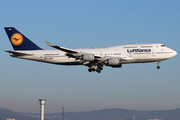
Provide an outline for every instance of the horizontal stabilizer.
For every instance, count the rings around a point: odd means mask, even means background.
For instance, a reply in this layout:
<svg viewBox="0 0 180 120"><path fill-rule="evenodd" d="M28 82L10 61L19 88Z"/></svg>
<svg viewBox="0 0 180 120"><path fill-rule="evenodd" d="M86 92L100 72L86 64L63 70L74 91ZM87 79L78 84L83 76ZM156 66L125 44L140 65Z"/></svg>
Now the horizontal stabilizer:
<svg viewBox="0 0 180 120"><path fill-rule="evenodd" d="M69 53L79 53L79 51L74 50L62 47L58 46L52 44L47 41L44 41L47 45L56 49Z"/></svg>
<svg viewBox="0 0 180 120"><path fill-rule="evenodd" d="M4 50L4 51L17 56L32 56L32 54L30 54L19 52L14 51Z"/></svg>

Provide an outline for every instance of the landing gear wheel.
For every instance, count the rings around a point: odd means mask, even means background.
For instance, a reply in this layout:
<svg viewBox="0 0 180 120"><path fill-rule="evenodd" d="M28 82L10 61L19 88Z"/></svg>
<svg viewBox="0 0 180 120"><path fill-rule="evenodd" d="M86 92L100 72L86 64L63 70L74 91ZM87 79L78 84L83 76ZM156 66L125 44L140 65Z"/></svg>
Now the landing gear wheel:
<svg viewBox="0 0 180 120"><path fill-rule="evenodd" d="M160 66L157 66L157 69L160 69Z"/></svg>
<svg viewBox="0 0 180 120"><path fill-rule="evenodd" d="M103 70L103 68L101 67L98 68L101 70Z"/></svg>
<svg viewBox="0 0 180 120"><path fill-rule="evenodd" d="M100 69L96 69L96 72L101 73L101 70Z"/></svg>
<svg viewBox="0 0 180 120"><path fill-rule="evenodd" d="M92 69L88 69L89 72L92 72Z"/></svg>
<svg viewBox="0 0 180 120"><path fill-rule="evenodd" d="M97 69L101 70L99 71L103 70L103 65L100 63L98 63Z"/></svg>

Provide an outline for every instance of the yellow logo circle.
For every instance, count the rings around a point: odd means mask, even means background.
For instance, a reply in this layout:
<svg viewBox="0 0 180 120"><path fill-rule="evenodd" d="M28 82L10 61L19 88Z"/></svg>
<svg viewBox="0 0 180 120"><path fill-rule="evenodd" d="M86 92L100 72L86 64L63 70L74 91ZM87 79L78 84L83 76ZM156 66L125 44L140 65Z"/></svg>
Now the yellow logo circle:
<svg viewBox="0 0 180 120"><path fill-rule="evenodd" d="M23 36L22 35L18 33L14 33L11 37L11 43L16 46L20 45L23 41Z"/></svg>

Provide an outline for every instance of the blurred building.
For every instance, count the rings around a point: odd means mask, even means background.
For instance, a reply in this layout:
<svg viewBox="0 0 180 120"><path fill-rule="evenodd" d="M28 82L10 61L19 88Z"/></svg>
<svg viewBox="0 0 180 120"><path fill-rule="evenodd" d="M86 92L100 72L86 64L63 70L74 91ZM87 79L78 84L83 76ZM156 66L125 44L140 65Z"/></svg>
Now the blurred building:
<svg viewBox="0 0 180 120"><path fill-rule="evenodd" d="M15 120L15 118L8 118L5 120Z"/></svg>
<svg viewBox="0 0 180 120"><path fill-rule="evenodd" d="M147 119L150 120L163 120L161 119L157 119L157 116L156 119Z"/></svg>

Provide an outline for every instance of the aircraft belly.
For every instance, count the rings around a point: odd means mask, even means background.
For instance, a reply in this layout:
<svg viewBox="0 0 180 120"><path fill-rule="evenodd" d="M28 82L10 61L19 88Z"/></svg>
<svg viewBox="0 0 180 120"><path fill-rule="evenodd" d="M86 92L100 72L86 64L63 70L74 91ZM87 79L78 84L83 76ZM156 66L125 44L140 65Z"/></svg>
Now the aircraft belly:
<svg viewBox="0 0 180 120"><path fill-rule="evenodd" d="M155 62L165 60L169 58L159 58L155 57L157 58L145 58L141 59L143 58L139 59L135 59L135 62L131 62L134 63L142 63L151 62Z"/></svg>
<svg viewBox="0 0 180 120"><path fill-rule="evenodd" d="M81 63L77 60L76 60L73 58L69 58L65 56L61 56L57 57L50 57L46 58L45 62L52 63L53 64L66 65L80 65Z"/></svg>

